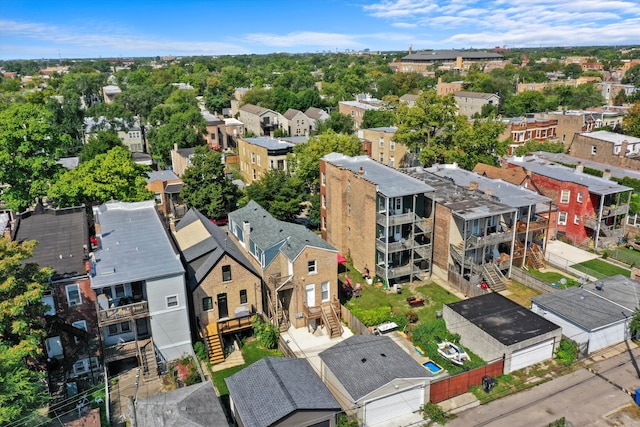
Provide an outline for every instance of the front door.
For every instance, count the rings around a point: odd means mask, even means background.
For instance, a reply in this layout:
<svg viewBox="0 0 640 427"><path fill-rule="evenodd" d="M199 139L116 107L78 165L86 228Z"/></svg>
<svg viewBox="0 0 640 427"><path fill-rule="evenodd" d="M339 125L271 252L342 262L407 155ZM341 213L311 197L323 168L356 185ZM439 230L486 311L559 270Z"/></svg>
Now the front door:
<svg viewBox="0 0 640 427"><path fill-rule="evenodd" d="M219 317L220 319L229 317L228 316L227 294L225 293L221 293L223 294L218 294L217 299L218 308L219 312Z"/></svg>
<svg viewBox="0 0 640 427"><path fill-rule="evenodd" d="M313 284L309 284L311 285L306 285L306 302L308 307L315 307L316 303L315 302L315 285Z"/></svg>

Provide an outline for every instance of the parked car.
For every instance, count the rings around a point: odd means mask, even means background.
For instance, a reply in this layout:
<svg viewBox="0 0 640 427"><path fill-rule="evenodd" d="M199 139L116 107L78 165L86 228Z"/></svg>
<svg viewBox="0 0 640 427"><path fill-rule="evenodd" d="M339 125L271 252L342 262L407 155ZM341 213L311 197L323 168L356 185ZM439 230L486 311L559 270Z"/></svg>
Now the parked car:
<svg viewBox="0 0 640 427"><path fill-rule="evenodd" d="M637 240L633 241L629 241L626 243L626 247L629 249L634 250L640 250L640 240Z"/></svg>
<svg viewBox="0 0 640 427"><path fill-rule="evenodd" d="M224 215L217 218L211 219L211 221L215 224L219 226L223 226L228 224L228 215Z"/></svg>

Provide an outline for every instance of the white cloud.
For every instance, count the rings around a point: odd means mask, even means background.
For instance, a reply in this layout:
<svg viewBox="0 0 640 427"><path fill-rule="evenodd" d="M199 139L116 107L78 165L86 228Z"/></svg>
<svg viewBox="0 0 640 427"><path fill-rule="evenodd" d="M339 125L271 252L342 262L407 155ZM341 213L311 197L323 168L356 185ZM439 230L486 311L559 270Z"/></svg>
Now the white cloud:
<svg viewBox="0 0 640 427"><path fill-rule="evenodd" d="M339 47L349 48L360 44L354 36L346 34L334 33L308 32L293 32L291 33L282 35L270 33L253 33L245 35L243 39L249 42L268 46L283 47L306 46L324 46L332 48Z"/></svg>
<svg viewBox="0 0 640 427"><path fill-rule="evenodd" d="M398 22L390 24L394 27L401 28L414 28L418 26L418 24L417 23L399 22Z"/></svg>

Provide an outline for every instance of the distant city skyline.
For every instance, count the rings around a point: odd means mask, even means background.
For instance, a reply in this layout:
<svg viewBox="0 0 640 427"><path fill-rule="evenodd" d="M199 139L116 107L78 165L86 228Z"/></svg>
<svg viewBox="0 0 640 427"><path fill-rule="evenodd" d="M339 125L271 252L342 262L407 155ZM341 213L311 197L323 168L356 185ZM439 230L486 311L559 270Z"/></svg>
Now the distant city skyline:
<svg viewBox="0 0 640 427"><path fill-rule="evenodd" d="M91 2L70 1L48 2L4 1L0 7L0 59L75 58L260 54L279 52L299 53L354 50L399 51L430 49L456 49L506 47L623 45L640 44L640 4L634 0L575 0L571 2L543 0L257 0L223 1L187 0L180 1L154 0Z"/></svg>

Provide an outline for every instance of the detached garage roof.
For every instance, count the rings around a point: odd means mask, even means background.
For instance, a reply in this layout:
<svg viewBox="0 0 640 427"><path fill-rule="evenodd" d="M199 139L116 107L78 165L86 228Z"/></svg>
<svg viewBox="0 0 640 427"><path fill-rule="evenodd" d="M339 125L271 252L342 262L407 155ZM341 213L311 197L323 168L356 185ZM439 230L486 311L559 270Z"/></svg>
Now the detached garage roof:
<svg viewBox="0 0 640 427"><path fill-rule="evenodd" d="M481 296L449 304L447 306L503 344L509 346L555 330L560 329L560 327L501 295L493 292Z"/></svg>
<svg viewBox="0 0 640 427"><path fill-rule="evenodd" d="M322 361L335 376L354 400L358 400L394 380L402 378L429 378L427 371L414 360L389 337L381 336L373 336L355 335L318 354Z"/></svg>

